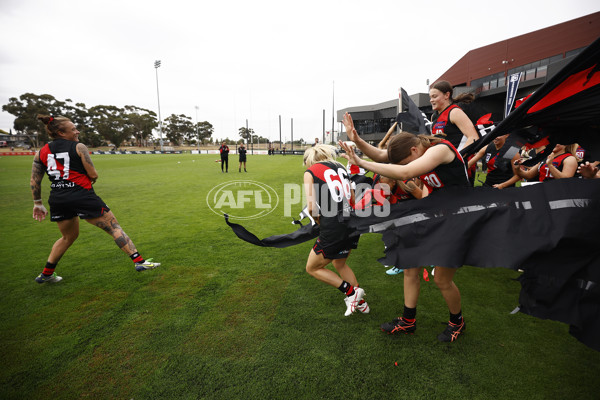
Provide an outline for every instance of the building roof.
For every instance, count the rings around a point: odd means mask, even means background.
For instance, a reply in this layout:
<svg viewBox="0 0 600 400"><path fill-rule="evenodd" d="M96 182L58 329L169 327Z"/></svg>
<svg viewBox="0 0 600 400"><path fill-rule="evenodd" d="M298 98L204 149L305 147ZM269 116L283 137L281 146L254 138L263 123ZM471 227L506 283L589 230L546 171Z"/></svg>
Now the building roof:
<svg viewBox="0 0 600 400"><path fill-rule="evenodd" d="M504 72L507 76L510 69L562 54L563 59L569 51L580 49L587 46L600 36L600 11L559 24L508 39L475 49L469 51L435 81L447 80L454 86L471 86L471 81L490 75Z"/></svg>

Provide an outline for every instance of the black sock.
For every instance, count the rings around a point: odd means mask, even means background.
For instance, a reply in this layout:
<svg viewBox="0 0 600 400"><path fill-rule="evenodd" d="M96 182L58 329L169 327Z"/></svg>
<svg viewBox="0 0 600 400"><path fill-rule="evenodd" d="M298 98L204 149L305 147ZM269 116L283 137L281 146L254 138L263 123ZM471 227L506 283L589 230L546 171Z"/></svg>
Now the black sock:
<svg viewBox="0 0 600 400"><path fill-rule="evenodd" d="M414 308L408 308L405 304L403 314L403 319L412 321L415 320L416 314L416 307Z"/></svg>
<svg viewBox="0 0 600 400"><path fill-rule="evenodd" d="M343 281L341 285L337 288L341 291L347 296L350 296L354 294L354 287L347 282L345 281Z"/></svg>
<svg viewBox="0 0 600 400"><path fill-rule="evenodd" d="M450 313L450 322L456 325L460 325L462 322L462 309L458 314L454 314Z"/></svg>

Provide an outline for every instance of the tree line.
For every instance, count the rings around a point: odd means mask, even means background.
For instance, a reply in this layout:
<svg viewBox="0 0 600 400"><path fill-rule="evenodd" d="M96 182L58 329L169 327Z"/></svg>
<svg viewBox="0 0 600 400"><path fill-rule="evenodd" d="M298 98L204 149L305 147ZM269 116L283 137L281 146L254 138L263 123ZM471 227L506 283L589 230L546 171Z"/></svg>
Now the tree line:
<svg viewBox="0 0 600 400"><path fill-rule="evenodd" d="M18 134L28 135L32 141L32 145L37 146L50 140L42 123L37 120L37 115L42 114L56 116L64 116L72 120L80 132L79 141L91 147L96 147L112 143L117 148L125 144L141 146L148 146L155 143L152 132L160 126L156 113L150 110L131 105L120 107L109 105L100 105L88 108L82 103L75 103L70 99L61 101L48 94L37 95L32 93L25 93L18 98L14 97L10 98L8 104L2 105L2 110L15 116L13 128ZM162 126L163 138L177 146L185 143L189 145L212 143L213 125L207 121L193 123L191 117L181 114L172 114L163 121Z"/></svg>

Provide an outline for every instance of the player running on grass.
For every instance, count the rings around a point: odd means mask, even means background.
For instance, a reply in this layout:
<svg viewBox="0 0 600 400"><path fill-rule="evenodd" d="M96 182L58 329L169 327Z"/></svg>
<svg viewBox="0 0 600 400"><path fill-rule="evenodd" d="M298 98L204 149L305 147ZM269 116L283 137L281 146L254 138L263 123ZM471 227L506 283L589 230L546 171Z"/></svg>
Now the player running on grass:
<svg viewBox="0 0 600 400"><path fill-rule="evenodd" d="M49 135L53 140L38 151L34 158L30 183L34 202L33 218L39 221L43 221L48 213L42 202L41 193L41 182L46 172L51 182L51 189L48 201L52 221L56 222L62 236L54 244L43 272L35 279L37 283L57 282L63 279L55 273L56 265L64 254L77 238L79 233L79 217L100 228L112 236L115 242L132 260L137 271L143 271L161 266L150 259L146 260L139 254L134 244L121 227L110 209L94 191L92 185L97 180L98 175L92 162L87 147L78 140L79 132L74 124L67 118L38 115L38 119L43 122Z"/></svg>
<svg viewBox="0 0 600 400"><path fill-rule="evenodd" d="M454 146L449 142L438 136L418 135L402 132L392 137L386 151L370 145L360 138L355 128L350 114L346 113L343 120L349 140L353 141L364 154L376 162L371 162L358 158L346 143L339 142L346 152L344 157L359 166L392 179L403 180L419 177L431 193L449 186L469 187L469 183L464 161ZM452 280L457 269L436 266L435 281L447 304L450 314L450 319L445 330L438 336L438 340L445 342L453 342L465 329L465 323L462 316L460 291ZM420 287L420 268L409 268L404 270L404 309L403 316L381 325L381 329L388 333L413 333L416 329L416 310Z"/></svg>
<svg viewBox="0 0 600 400"><path fill-rule="evenodd" d="M307 168L304 174L304 182L308 212L320 226L320 233L314 246L309 254L306 266L306 271L315 278L337 288L346 295L345 301L346 309L345 316L349 316L357 310L363 313L368 313L370 309L367 303L363 300L364 290L360 288L354 273L346 263L348 257L352 249L357 248L358 238L349 238L350 231L342 217L345 207L347 212L353 200L353 194L348 175L344 166L335 160L335 151L333 146L317 144L304 152L304 164ZM331 262L338 274L326 268Z"/></svg>

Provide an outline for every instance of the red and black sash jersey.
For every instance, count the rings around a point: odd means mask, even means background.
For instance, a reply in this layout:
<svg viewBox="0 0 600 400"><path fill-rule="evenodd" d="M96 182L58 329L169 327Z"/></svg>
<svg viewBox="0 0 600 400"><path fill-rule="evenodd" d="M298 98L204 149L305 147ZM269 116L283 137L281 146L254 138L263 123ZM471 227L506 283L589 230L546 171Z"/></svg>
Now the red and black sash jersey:
<svg viewBox="0 0 600 400"><path fill-rule="evenodd" d="M404 191L400 186L401 185L396 185L388 199L392 205L398 201L402 200L415 199L411 194ZM374 189L380 189L379 182L382 175L375 174L373 178L373 183ZM407 179L404 183L408 182Z"/></svg>
<svg viewBox="0 0 600 400"><path fill-rule="evenodd" d="M448 140L442 140L442 141L430 147L430 148L441 145L449 147L455 154L453 161L447 164L442 164L438 166L433 170L420 176L421 181L426 185L430 192L449 186L470 186L464 161L455 147Z"/></svg>
<svg viewBox="0 0 600 400"><path fill-rule="evenodd" d="M458 105L453 104L449 106L445 109L433 120L432 133L434 135L442 133L446 135L445 139L449 141L454 147L459 148L466 142L466 138L460 129L456 125L451 122L449 117L450 113L453 109L460 108Z"/></svg>
<svg viewBox="0 0 600 400"><path fill-rule="evenodd" d="M51 182L51 194L66 193L72 192L83 189L92 190L92 184L91 180L88 176L81 159L76 150L78 142L61 139L56 139L42 147L39 153L40 160L44 166L47 174Z"/></svg>
<svg viewBox="0 0 600 400"><path fill-rule="evenodd" d="M222 145L219 149L221 156L228 156L229 152L230 151L228 146L226 145Z"/></svg>
<svg viewBox="0 0 600 400"><path fill-rule="evenodd" d="M549 179L556 179L552 175L546 163L540 164L538 171L539 171L539 181L542 182ZM555 157L552 161L552 163L558 170L562 172L564 160L569 157L573 155L569 153L565 153Z"/></svg>
<svg viewBox="0 0 600 400"><path fill-rule="evenodd" d="M341 163L329 161L316 163L306 170L312 175L314 183L314 193L316 201L320 209L320 215L323 217L336 217L345 210L349 211L351 207L352 195L351 182L348 173Z"/></svg>
<svg viewBox="0 0 600 400"><path fill-rule="evenodd" d="M514 175L511 164L511 160L503 157L498 157L501 149L497 149L494 143L492 143L487 146L485 153L485 159L487 170L486 185L490 186L496 184L502 183L510 179Z"/></svg>
<svg viewBox="0 0 600 400"><path fill-rule="evenodd" d="M414 199L414 197L410 194L401 189L399 185L395 186L391 193L389 190L382 186L380 182L381 175L375 173L373 181L373 188L365 191L360 199L357 199L354 205L354 209L365 209L374 206L383 206L386 202L390 204L394 204L400 201L405 200Z"/></svg>

